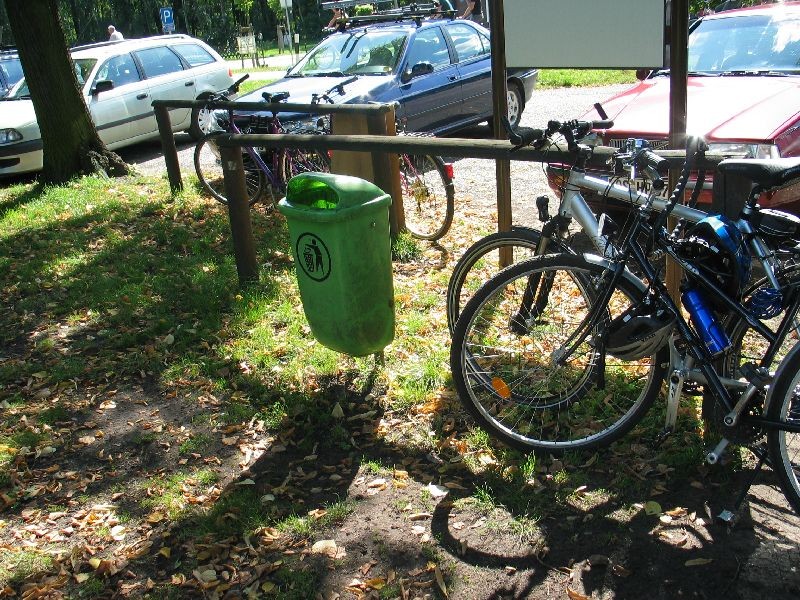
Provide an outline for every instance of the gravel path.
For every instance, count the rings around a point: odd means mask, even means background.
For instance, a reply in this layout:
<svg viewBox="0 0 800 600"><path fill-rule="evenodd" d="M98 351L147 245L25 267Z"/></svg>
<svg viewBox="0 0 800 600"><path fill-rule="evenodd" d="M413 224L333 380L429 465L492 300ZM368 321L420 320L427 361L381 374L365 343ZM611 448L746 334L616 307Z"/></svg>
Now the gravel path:
<svg viewBox="0 0 800 600"><path fill-rule="evenodd" d="M580 117L592 109L594 103L601 101L625 89L629 85L616 85L599 87L543 89L535 91L523 114L521 125L543 129L549 120L566 120ZM461 201L475 204L472 208L485 207L496 211L496 183L494 162L486 159L459 159L454 164L454 169L457 204ZM538 223L533 203L538 195L547 195L553 198L553 193L547 185L542 164L519 161L511 161L511 175L513 222L522 225L534 225ZM487 127L476 127L465 133L471 136L489 136ZM551 201L551 213L556 208Z"/></svg>

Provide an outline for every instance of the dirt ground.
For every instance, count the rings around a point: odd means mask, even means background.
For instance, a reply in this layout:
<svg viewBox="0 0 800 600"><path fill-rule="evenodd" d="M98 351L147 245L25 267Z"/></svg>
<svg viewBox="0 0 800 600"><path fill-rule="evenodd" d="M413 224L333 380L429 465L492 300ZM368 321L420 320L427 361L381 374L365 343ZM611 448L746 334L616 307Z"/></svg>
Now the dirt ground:
<svg viewBox="0 0 800 600"><path fill-rule="evenodd" d="M74 420L54 426L66 448L56 456L31 457L23 472L31 499L1 512L0 548L11 552L34 547L56 553L53 568L36 573L0 592L3 597L86 597L76 583L95 566L106 571L103 589L88 597L217 598L260 597L301 598L447 598L471 599L520 598L632 598L790 598L800 596L798 521L766 474L750 495L737 525L730 529L713 518L722 507L730 507L749 468L734 476L702 467L688 475L671 473L648 460L652 449L635 441L623 451L599 454L565 470L582 472L587 483L580 489L566 489L557 481L566 464L554 459L543 462L530 486L531 505L548 506L546 517L528 527L521 526L517 515L498 504L484 506L463 500L501 481L472 475L460 463L394 446L387 432L400 417L381 412L372 397L334 386L326 402L343 406L355 450L317 453L300 431L291 427L266 437L254 425L204 429L214 442L188 460L173 443L140 441L142 431L198 433L204 427L193 424L193 413L214 405L214 400L170 398L146 383L96 388L89 394L66 394L76 410ZM303 540L266 528L213 541L180 535L189 522L142 510L141 477L168 479L181 463L194 468L210 464L222 477L216 485L204 491L185 490L201 508L224 504L226 496L242 486L252 486L255 498L274 503L276 516L304 506L310 514L334 502L348 501L353 508L345 518ZM630 501L638 492L594 496L592 490L613 490L619 472L632 472L641 483L641 503ZM280 587L280 568L314 572L313 594L308 587ZM111 510L127 515L119 544L109 544L115 521L105 518ZM259 456L242 470L244 448ZM218 517L237 520L236 510ZM376 471L371 465L393 465Z"/></svg>

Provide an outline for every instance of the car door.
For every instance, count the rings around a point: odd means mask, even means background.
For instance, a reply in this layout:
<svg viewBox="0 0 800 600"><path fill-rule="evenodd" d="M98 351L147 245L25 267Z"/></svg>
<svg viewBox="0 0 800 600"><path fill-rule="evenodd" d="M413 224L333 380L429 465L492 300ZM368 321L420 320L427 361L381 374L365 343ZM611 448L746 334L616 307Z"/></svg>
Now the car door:
<svg viewBox="0 0 800 600"><path fill-rule="evenodd" d="M151 102L155 100L194 100L194 83L192 70L184 69L183 63L176 53L166 46L157 46L134 51L133 54L142 70L147 84ZM170 109L169 114L173 129L183 129L188 121L191 111L187 108L180 109ZM151 106L149 118L143 121L145 134L157 134L157 126L154 113Z"/></svg>
<svg viewBox="0 0 800 600"><path fill-rule="evenodd" d="M114 146L136 137L142 122L152 110L149 103L149 94L146 83L141 80L141 76L133 59L128 52L106 59L98 68L87 90L86 102L100 138L109 146ZM110 81L114 88L98 91L98 82ZM76 63L76 71L80 69L85 59L78 59Z"/></svg>
<svg viewBox="0 0 800 600"><path fill-rule="evenodd" d="M452 22L447 24L446 30L455 51L463 98L462 113L464 121L479 121L492 114L491 60L489 38L471 26L465 23Z"/></svg>
<svg viewBox="0 0 800 600"><path fill-rule="evenodd" d="M411 41L403 61L401 76L407 78L415 64L426 62L433 66L433 72L416 76L409 80L401 81L400 87L403 116L406 120L406 129L410 131L432 131L446 129L458 120L462 108L461 87L457 65L453 64L448 46L442 30L438 25L418 30Z"/></svg>

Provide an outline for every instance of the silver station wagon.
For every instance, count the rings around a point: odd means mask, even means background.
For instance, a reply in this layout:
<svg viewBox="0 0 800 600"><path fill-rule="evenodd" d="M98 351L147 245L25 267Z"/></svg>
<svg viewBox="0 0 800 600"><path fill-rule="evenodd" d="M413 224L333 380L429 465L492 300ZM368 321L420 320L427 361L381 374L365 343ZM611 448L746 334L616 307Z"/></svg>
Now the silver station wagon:
<svg viewBox="0 0 800 600"><path fill-rule="evenodd" d="M107 42L72 48L71 53L77 78L90 113L101 139L111 150L159 136L152 101L158 99L195 100L232 84L231 71L219 54L202 41L185 35L166 35L157 37ZM38 171L42 168L42 140L27 84L22 78L0 102L0 175L5 175ZM197 110L172 109L170 115L174 132L187 130L194 138L202 135L201 113Z"/></svg>

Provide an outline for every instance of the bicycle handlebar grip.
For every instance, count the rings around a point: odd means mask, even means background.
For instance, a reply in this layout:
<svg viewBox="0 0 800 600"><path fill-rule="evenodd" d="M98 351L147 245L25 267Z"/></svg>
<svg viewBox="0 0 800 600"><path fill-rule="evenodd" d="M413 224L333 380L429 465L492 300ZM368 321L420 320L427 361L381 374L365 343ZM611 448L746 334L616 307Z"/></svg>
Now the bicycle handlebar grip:
<svg viewBox="0 0 800 600"><path fill-rule="evenodd" d="M518 127L514 129L507 116L501 117L501 122L504 128L508 132L510 142L517 147L521 147L532 143L543 138L545 136L545 132L539 129L523 127Z"/></svg>
<svg viewBox="0 0 800 600"><path fill-rule="evenodd" d="M605 119L597 121L592 121L591 128L594 129L609 129L614 126L614 121L609 119Z"/></svg>
<svg viewBox="0 0 800 600"><path fill-rule="evenodd" d="M233 83L226 91L225 96L228 96L238 91L239 87L245 80L249 78L249 74L246 74Z"/></svg>
<svg viewBox="0 0 800 600"><path fill-rule="evenodd" d="M511 130L509 137L511 143L517 146L526 146L544 137L544 133L541 129L537 129L524 127L519 127L515 130Z"/></svg>
<svg viewBox="0 0 800 600"><path fill-rule="evenodd" d="M669 169L669 161L648 149L644 149L639 155L637 162L642 166L646 168L651 168L661 174L666 174Z"/></svg>

